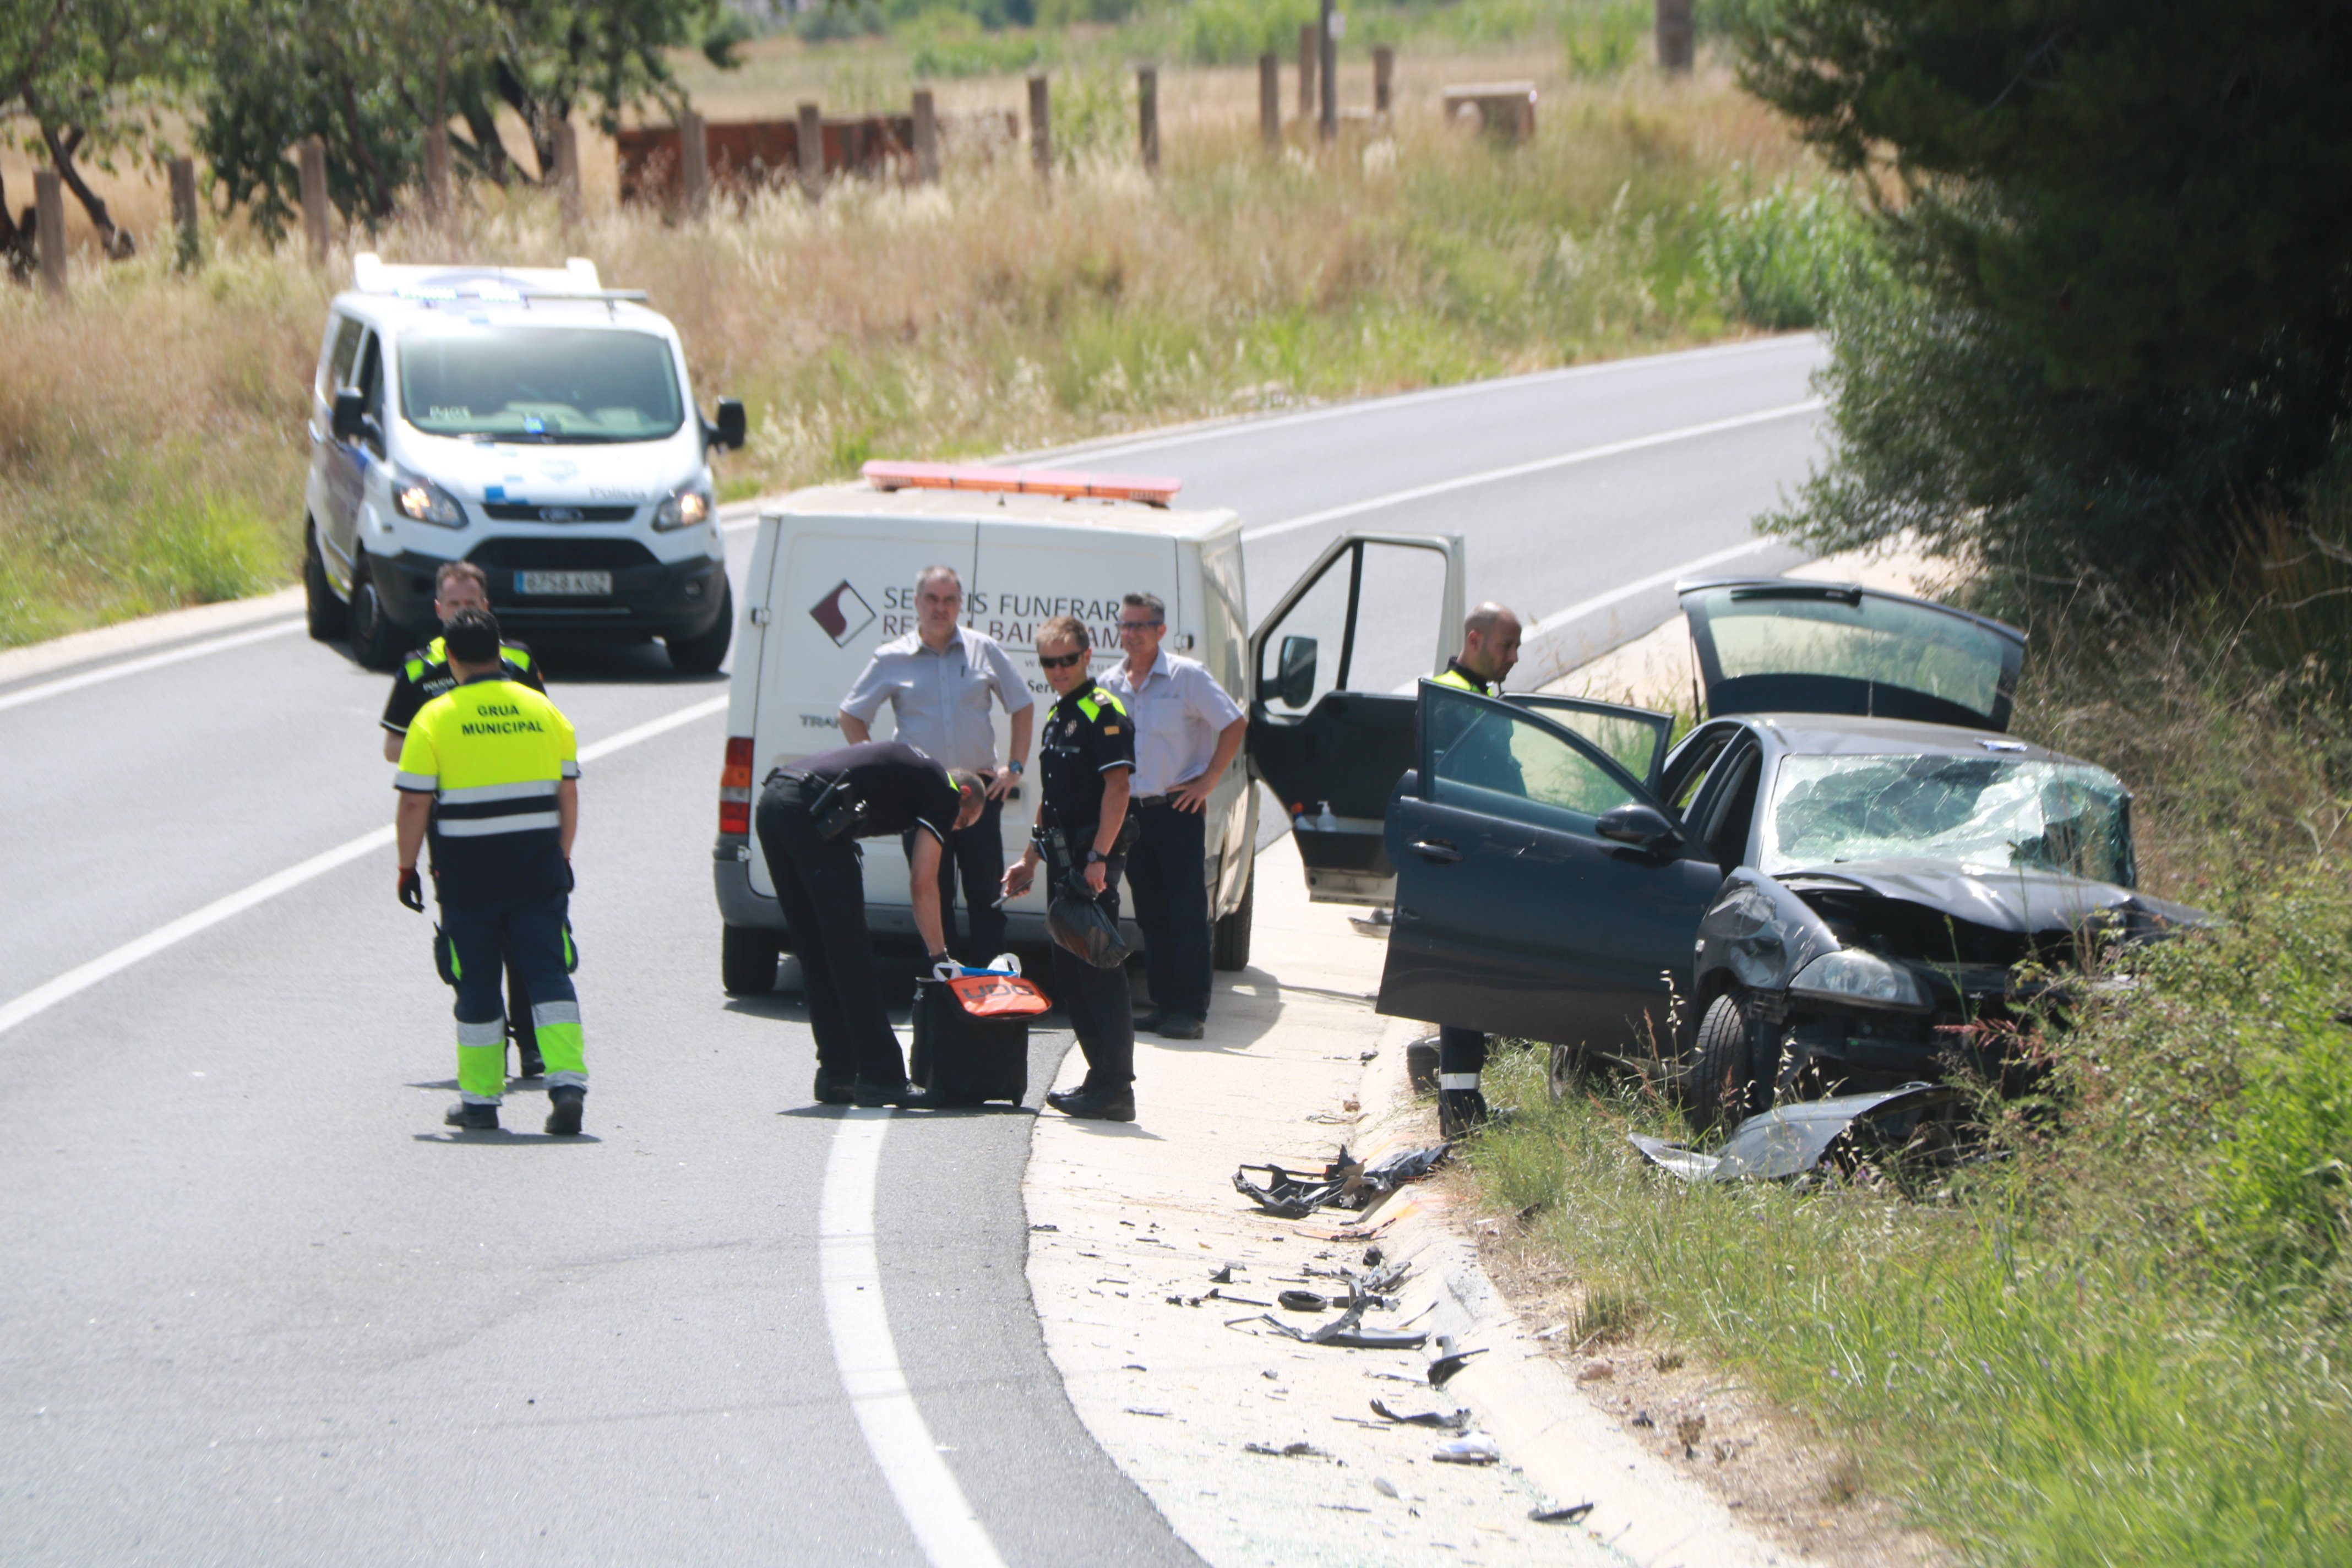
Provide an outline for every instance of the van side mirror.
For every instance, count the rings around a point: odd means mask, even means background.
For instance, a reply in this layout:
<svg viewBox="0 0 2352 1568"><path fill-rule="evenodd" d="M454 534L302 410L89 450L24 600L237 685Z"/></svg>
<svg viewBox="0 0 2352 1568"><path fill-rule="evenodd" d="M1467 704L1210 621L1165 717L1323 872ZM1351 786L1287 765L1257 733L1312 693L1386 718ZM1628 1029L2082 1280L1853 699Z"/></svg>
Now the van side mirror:
<svg viewBox="0 0 2352 1568"><path fill-rule="evenodd" d="M1673 847L1684 840L1684 833L1657 808L1644 802L1627 802L1597 817L1594 830L1603 838L1654 852Z"/></svg>
<svg viewBox="0 0 2352 1568"><path fill-rule="evenodd" d="M331 432L336 440L347 444L357 444L366 437L368 421L364 396L358 389L346 387L335 393L331 418Z"/></svg>
<svg viewBox="0 0 2352 1568"><path fill-rule="evenodd" d="M740 450L745 443L748 426L744 406L739 399L720 398L715 405L716 422L711 434L711 444L730 450Z"/></svg>
<svg viewBox="0 0 2352 1568"><path fill-rule="evenodd" d="M1316 683L1318 644L1314 637L1302 636L1287 636L1280 643L1275 694L1286 705L1295 709L1304 709L1311 700Z"/></svg>

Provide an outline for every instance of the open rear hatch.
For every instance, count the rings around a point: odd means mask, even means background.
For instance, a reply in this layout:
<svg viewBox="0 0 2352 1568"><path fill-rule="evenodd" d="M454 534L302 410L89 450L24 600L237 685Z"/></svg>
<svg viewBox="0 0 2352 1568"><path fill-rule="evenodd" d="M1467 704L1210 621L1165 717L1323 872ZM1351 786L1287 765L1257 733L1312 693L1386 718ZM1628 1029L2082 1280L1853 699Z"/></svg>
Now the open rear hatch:
<svg viewBox="0 0 2352 1568"><path fill-rule="evenodd" d="M1713 579L1678 583L1677 591L1694 641L1708 716L1764 712L1798 712L1881 717L2006 731L2023 654L2025 634L2003 623L1928 601L1854 585L1777 579Z"/></svg>

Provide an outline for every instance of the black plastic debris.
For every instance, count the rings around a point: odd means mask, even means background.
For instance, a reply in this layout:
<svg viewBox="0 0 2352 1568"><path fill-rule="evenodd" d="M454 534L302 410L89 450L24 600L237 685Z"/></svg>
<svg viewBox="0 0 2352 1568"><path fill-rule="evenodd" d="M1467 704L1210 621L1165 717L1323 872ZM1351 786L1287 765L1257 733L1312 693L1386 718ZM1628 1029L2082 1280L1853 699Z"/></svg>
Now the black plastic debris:
<svg viewBox="0 0 2352 1568"><path fill-rule="evenodd" d="M1531 1509L1528 1516L1531 1521L1546 1523L1574 1523L1581 1521L1595 1510L1595 1502L1588 1502L1568 1505L1547 1502Z"/></svg>
<svg viewBox="0 0 2352 1568"><path fill-rule="evenodd" d="M1258 1442L1244 1445L1244 1452L1270 1457L1300 1457L1330 1458L1328 1454L1302 1440L1277 1447Z"/></svg>
<svg viewBox="0 0 2352 1568"><path fill-rule="evenodd" d="M1466 1409L1458 1409L1451 1413L1433 1411L1402 1415L1391 1409L1376 1397L1370 1402L1373 1412L1391 1423L1448 1430L1459 1433L1466 1429L1470 1415Z"/></svg>
<svg viewBox="0 0 2352 1568"><path fill-rule="evenodd" d="M1213 1284L1222 1285L1232 1283L1234 1270L1238 1266L1231 1263L1227 1263L1213 1270L1209 1277Z"/></svg>
<svg viewBox="0 0 2352 1568"><path fill-rule="evenodd" d="M1401 1151L1370 1167L1352 1160L1345 1145L1318 1176L1294 1173L1277 1165L1244 1165L1236 1170L1234 1185L1262 1210L1276 1218L1302 1219L1323 1206L1361 1211L1397 1188L1423 1178L1443 1163L1452 1145L1443 1143L1424 1149ZM1252 1171L1265 1171L1269 1179L1262 1184L1249 1179Z"/></svg>
<svg viewBox="0 0 2352 1568"><path fill-rule="evenodd" d="M1338 1317L1312 1331L1303 1330L1266 1313L1261 1319L1286 1336L1303 1343L1368 1349L1419 1349L1427 1342L1425 1332L1367 1330L1360 1326L1363 1306L1352 1306Z"/></svg>
<svg viewBox="0 0 2352 1568"><path fill-rule="evenodd" d="M1952 1087L1916 1083L1893 1090L1842 1096L1780 1107L1743 1121L1719 1150L1710 1154L1635 1133L1628 1136L1647 1160L1678 1178L1693 1182L1790 1179L1827 1168L1848 1173L1865 1161L1902 1156L1927 1142L1941 1152L1950 1147L1948 1119L1934 1114L1961 1103L1964 1092Z"/></svg>
<svg viewBox="0 0 2352 1568"><path fill-rule="evenodd" d="M1428 1371L1428 1383L1431 1387L1441 1389L1465 1368L1470 1360L1486 1352L1484 1348L1463 1352L1449 1352L1431 1363Z"/></svg>
<svg viewBox="0 0 2352 1568"><path fill-rule="evenodd" d="M1331 1305L1329 1299L1315 1291L1301 1289L1290 1289L1280 1292L1277 1298L1278 1305L1286 1310L1303 1312L1322 1312Z"/></svg>

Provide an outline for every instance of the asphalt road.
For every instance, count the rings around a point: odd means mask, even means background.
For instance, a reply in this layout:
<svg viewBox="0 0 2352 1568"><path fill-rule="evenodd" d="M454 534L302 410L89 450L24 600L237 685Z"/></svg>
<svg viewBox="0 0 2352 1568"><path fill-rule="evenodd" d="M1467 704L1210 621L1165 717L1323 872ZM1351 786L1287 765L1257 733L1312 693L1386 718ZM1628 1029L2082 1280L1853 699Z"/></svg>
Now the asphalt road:
<svg viewBox="0 0 2352 1568"><path fill-rule="evenodd" d="M438 1119L454 1086L447 994L431 976L427 922L394 903L389 782L375 728L385 683L289 624L285 631L76 689L47 689L75 668L0 686L0 1558L13 1563L945 1562L1183 1563L1194 1559L1076 1422L1041 1346L1024 1277L1026 1111L852 1123L806 1102L813 1055L795 997L723 998L709 878L724 679L677 678L656 649L549 653L550 683L587 747L574 916L590 1064L589 1138L541 1139L537 1095L510 1097L502 1138L448 1139ZM1558 647L1597 647L1663 618L1673 573L1702 559L1778 571L1797 553L1751 543L1747 521L1805 472L1818 437L1807 383L1821 351L1801 337L1097 445L1087 461L1184 477L1187 500L1243 511L1253 612L1261 616L1321 544L1349 528L1466 534L1473 599L1498 595L1536 616L1601 602L1549 634ZM887 1302L886 1366L828 1331L872 1290ZM869 1219L843 1163L880 1138ZM1038 1037L1033 1102L1068 1040Z"/></svg>

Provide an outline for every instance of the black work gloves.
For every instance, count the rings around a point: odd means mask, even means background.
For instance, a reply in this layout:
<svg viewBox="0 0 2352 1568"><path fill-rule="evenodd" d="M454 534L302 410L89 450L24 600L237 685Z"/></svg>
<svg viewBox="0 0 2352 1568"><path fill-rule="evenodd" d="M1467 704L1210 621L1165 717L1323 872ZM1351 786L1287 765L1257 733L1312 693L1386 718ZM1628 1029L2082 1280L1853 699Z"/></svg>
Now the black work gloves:
<svg viewBox="0 0 2352 1568"><path fill-rule="evenodd" d="M425 907L420 873L415 866L400 869L397 887L397 897L400 903L416 912L423 912Z"/></svg>

